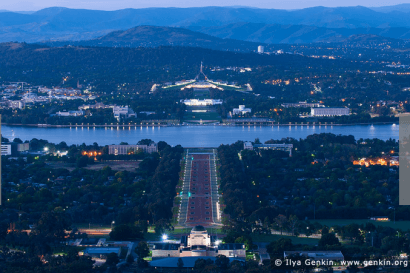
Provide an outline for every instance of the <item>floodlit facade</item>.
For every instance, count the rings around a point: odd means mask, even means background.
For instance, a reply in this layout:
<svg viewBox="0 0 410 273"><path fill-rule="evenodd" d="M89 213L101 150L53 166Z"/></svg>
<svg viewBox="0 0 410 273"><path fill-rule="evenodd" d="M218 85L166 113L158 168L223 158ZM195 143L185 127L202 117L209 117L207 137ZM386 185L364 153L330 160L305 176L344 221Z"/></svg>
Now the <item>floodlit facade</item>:
<svg viewBox="0 0 410 273"><path fill-rule="evenodd" d="M223 101L219 99L206 99L202 100L194 99L188 99L186 100L181 100L181 102L188 106L206 106L215 105L219 105L223 103Z"/></svg>
<svg viewBox="0 0 410 273"><path fill-rule="evenodd" d="M258 53L261 53L259 54L264 53L264 46L258 46Z"/></svg>

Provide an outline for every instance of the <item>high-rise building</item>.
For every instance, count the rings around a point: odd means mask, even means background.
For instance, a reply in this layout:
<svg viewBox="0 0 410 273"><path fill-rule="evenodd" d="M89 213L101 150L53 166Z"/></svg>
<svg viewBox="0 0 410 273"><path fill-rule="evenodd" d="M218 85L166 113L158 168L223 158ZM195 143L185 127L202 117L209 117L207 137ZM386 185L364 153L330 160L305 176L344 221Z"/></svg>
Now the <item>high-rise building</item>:
<svg viewBox="0 0 410 273"><path fill-rule="evenodd" d="M264 54L264 46L258 46L258 53L262 54L263 52Z"/></svg>

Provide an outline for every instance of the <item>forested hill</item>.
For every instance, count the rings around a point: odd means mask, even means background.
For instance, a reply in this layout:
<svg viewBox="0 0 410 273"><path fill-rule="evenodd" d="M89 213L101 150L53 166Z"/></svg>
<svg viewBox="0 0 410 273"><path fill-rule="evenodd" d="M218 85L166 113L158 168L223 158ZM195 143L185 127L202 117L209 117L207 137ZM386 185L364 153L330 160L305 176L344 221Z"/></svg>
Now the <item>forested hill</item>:
<svg viewBox="0 0 410 273"><path fill-rule="evenodd" d="M0 78L5 81L25 81L43 85L60 84L64 76L77 79L97 80L101 83L108 82L158 82L181 79L189 79L195 77L199 70L200 61L203 61L207 67L219 66L223 67L232 66L246 67L271 66L282 73L291 70L297 71L307 70L311 71L311 67L315 67L315 71L337 69L348 64L340 60L326 60L310 58L292 54L270 55L251 53L240 53L188 47L127 48L83 47L47 47L36 45L13 43L0 44Z"/></svg>
<svg viewBox="0 0 410 273"><path fill-rule="evenodd" d="M218 50L241 51L256 51L260 43L251 42L229 39L224 39L182 28L150 26L137 26L137 27L122 31L115 31L101 37L92 40L74 41L64 41L46 42L47 45L56 46L72 45L75 46L91 46L114 47L147 47L170 46L184 46L209 48Z"/></svg>

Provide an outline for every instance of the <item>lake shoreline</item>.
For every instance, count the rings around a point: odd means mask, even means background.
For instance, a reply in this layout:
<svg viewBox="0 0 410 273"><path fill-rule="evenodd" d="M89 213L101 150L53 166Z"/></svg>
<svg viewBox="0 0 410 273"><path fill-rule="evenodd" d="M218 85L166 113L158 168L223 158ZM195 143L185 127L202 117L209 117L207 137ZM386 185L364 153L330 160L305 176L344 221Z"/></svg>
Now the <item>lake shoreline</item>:
<svg viewBox="0 0 410 273"><path fill-rule="evenodd" d="M353 126L362 125L366 126L373 125L387 125L398 124L398 122L385 122L363 123L350 123L344 124L324 122L313 123L287 123L257 124L253 123L233 124L220 123L204 124L142 124L134 125L128 124L124 124L122 125L118 124L106 125L90 124L68 125L62 125L40 124L26 124L4 123L0 125L17 127L21 127L54 128L110 128L121 127L125 128L140 127L183 127L190 126L194 127L203 126L220 126L227 127L250 126L259 126L263 127L282 126Z"/></svg>

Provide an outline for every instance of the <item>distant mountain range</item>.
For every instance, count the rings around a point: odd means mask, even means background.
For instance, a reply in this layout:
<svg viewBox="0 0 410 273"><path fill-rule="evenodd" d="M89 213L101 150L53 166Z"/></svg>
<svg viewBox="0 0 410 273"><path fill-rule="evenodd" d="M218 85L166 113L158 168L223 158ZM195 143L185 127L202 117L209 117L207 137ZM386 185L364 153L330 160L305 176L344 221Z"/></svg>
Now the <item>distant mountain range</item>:
<svg viewBox="0 0 410 273"><path fill-rule="evenodd" d="M354 34L367 34L378 35L395 38L408 38L410 31L410 3L396 6L376 8L354 7L333 8L317 7L290 11L273 9L262 9L243 7L213 7L191 8L164 8L126 9L115 11L81 10L56 7L44 9L31 14L12 12L0 12L0 42L14 41L37 42L47 40L70 40L74 41L94 39L108 34L113 31L124 30L144 25L177 27L186 28L221 38L229 38L254 42L279 43L298 43L342 40Z"/></svg>
<svg viewBox="0 0 410 273"><path fill-rule="evenodd" d="M222 26L204 27L190 27L190 29L203 33L226 39L226 38L253 42L274 44L285 43L301 43L324 42L341 42L353 35L368 34L397 39L410 39L410 28L401 27L389 28L377 28L373 27L365 28L328 28L303 25L282 25L278 24L272 25L256 23L236 23Z"/></svg>

